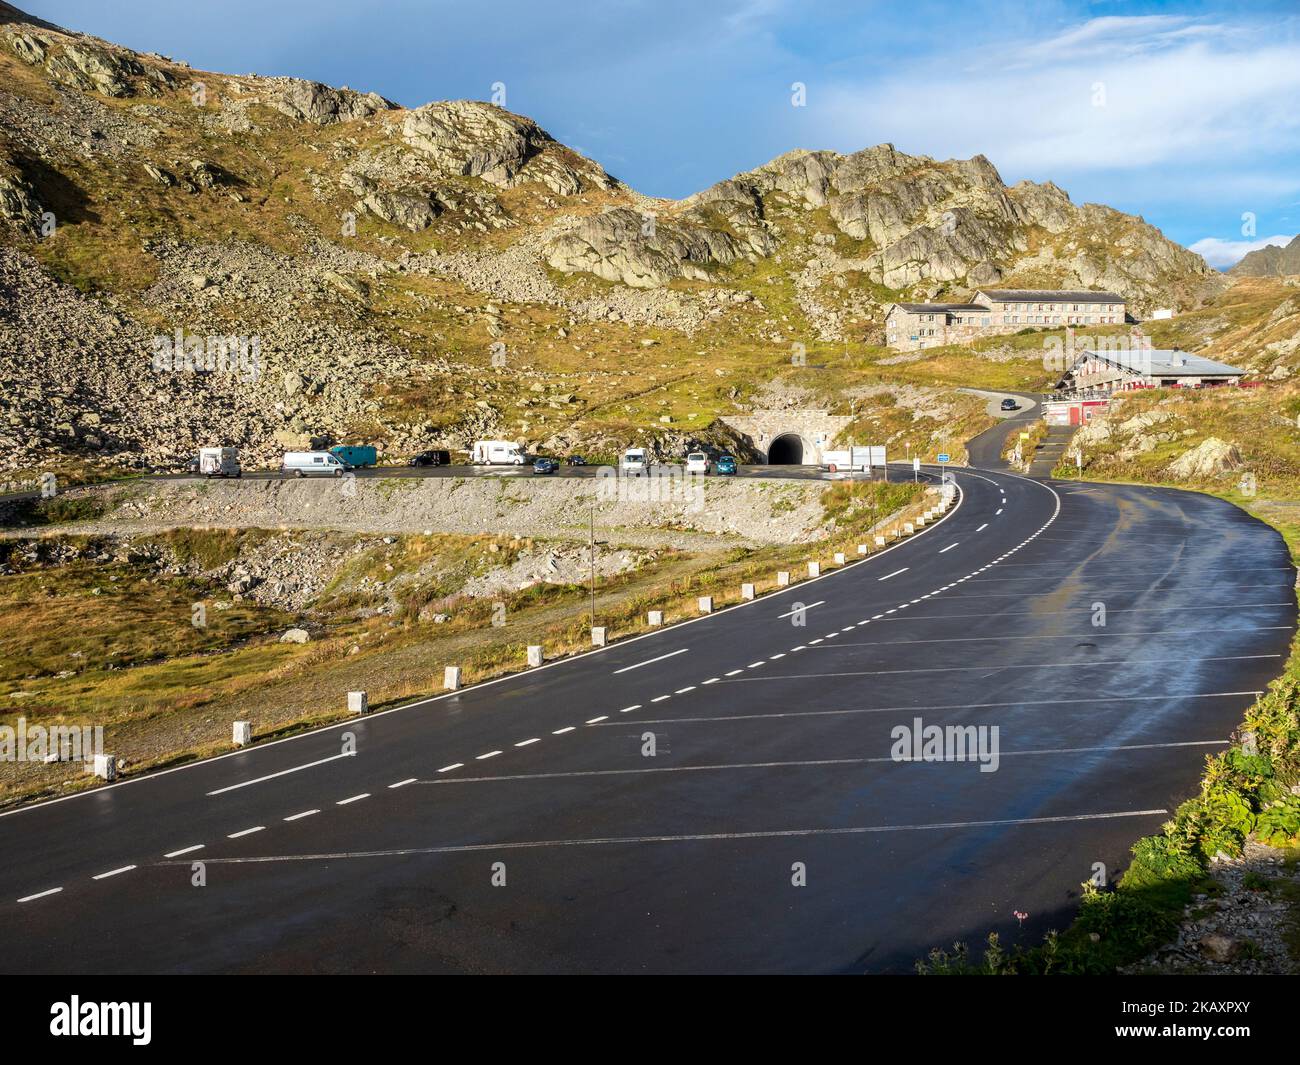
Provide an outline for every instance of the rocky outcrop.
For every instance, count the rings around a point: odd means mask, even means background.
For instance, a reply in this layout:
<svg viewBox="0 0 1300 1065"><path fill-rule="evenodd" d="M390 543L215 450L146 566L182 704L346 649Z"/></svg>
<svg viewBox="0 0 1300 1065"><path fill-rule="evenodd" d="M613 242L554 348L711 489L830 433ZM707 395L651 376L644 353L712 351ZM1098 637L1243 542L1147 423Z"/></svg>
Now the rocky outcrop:
<svg viewBox="0 0 1300 1065"><path fill-rule="evenodd" d="M588 272L602 278L641 288L657 287L679 277L703 280L709 277L706 266L729 263L751 254L750 245L725 231L684 223L662 222L627 208L616 208L587 219L573 229L555 238L546 248L547 263L564 272Z"/></svg>
<svg viewBox="0 0 1300 1065"><path fill-rule="evenodd" d="M443 173L477 177L492 185L508 189L522 180L539 182L559 195L573 195L587 188L611 188L614 182L597 165L564 150L537 123L491 104L474 101L460 100L429 103L408 113L401 122L402 141L425 156Z"/></svg>
<svg viewBox="0 0 1300 1065"><path fill-rule="evenodd" d="M293 118L319 125L326 125L370 117L378 112L393 109L397 106L376 93L360 93L347 89L337 89L317 82L291 78L272 78L265 80L273 87L267 102L277 110Z"/></svg>
<svg viewBox="0 0 1300 1065"><path fill-rule="evenodd" d="M1215 437L1210 437L1185 453L1168 466L1168 470L1174 477L1184 480L1204 480L1229 474L1241 468L1242 457L1237 446Z"/></svg>

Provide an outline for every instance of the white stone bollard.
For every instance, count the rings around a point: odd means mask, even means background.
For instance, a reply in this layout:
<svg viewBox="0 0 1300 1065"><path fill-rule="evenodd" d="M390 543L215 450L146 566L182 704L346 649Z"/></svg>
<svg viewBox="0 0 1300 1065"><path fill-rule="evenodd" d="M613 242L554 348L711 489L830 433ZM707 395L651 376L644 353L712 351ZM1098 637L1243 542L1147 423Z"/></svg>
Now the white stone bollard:
<svg viewBox="0 0 1300 1065"><path fill-rule="evenodd" d="M915 531L913 523L909 522L905 522L903 525L903 535L911 535Z"/></svg>
<svg viewBox="0 0 1300 1065"><path fill-rule="evenodd" d="M790 575L789 571L779 571L777 574L777 583L778 587L787 587L790 583Z"/></svg>
<svg viewBox="0 0 1300 1065"><path fill-rule="evenodd" d="M592 644L596 647L602 647L606 646L606 627L600 626L592 627Z"/></svg>
<svg viewBox="0 0 1300 1065"><path fill-rule="evenodd" d="M741 598L744 600L753 600L755 597L755 585L752 583L742 583L741 588Z"/></svg>
<svg viewBox="0 0 1300 1065"><path fill-rule="evenodd" d="M885 535L876 535L874 539L875 545L878 547L884 547L887 541Z"/></svg>
<svg viewBox="0 0 1300 1065"><path fill-rule="evenodd" d="M233 725L232 743L239 748L251 744L251 722L243 721L235 721Z"/></svg>
<svg viewBox="0 0 1300 1065"><path fill-rule="evenodd" d="M713 607L713 600L711 596L703 596L698 598L698 609L701 614L708 614L712 613Z"/></svg>
<svg viewBox="0 0 1300 1065"><path fill-rule="evenodd" d="M808 573L809 577L816 577L820 576L820 564L816 562L808 562Z"/></svg>
<svg viewBox="0 0 1300 1065"><path fill-rule="evenodd" d="M647 616L649 625L653 627L663 626L663 612L660 610L650 610Z"/></svg>
<svg viewBox="0 0 1300 1065"><path fill-rule="evenodd" d="M459 690L462 684L461 677L461 667L457 666L446 666L444 673L444 688L447 690Z"/></svg>
<svg viewBox="0 0 1300 1065"><path fill-rule="evenodd" d="M857 553L860 555L866 555L868 552L868 545L864 543L857 545Z"/></svg>
<svg viewBox="0 0 1300 1065"><path fill-rule="evenodd" d="M842 552L836 552L834 555L834 562L838 565L844 565L846 561L846 555Z"/></svg>
<svg viewBox="0 0 1300 1065"><path fill-rule="evenodd" d="M109 754L95 754L93 764L93 774L109 782L116 780L117 770L116 756Z"/></svg>
<svg viewBox="0 0 1300 1065"><path fill-rule="evenodd" d="M543 661L543 648L539 645L529 645L527 649L527 662L529 667L537 667L542 665Z"/></svg>
<svg viewBox="0 0 1300 1065"><path fill-rule="evenodd" d="M356 714L364 714L368 713L368 696L366 691L349 691L347 698L347 704L349 712Z"/></svg>
<svg viewBox="0 0 1300 1065"><path fill-rule="evenodd" d="M915 527L924 527L927 522L926 516L923 514L917 516L914 521Z"/></svg>

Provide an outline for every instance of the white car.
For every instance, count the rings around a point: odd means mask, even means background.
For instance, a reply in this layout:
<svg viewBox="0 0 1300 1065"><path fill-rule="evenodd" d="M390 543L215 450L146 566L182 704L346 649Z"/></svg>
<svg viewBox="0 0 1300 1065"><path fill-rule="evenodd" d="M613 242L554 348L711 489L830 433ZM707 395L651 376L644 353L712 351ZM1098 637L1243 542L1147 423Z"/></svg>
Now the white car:
<svg viewBox="0 0 1300 1065"><path fill-rule="evenodd" d="M624 476L639 476L648 472L648 458L644 448L630 448L624 452L620 461L620 473Z"/></svg>
<svg viewBox="0 0 1300 1065"><path fill-rule="evenodd" d="M702 452L692 452L687 455L686 460L686 472L693 474L709 474L711 465L707 455Z"/></svg>

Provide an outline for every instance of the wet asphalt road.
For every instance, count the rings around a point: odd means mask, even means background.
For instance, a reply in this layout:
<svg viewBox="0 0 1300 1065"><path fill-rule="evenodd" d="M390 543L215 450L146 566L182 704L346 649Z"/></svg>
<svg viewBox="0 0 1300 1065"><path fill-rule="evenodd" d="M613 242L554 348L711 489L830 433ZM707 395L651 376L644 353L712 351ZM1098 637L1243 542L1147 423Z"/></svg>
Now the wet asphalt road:
<svg viewBox="0 0 1300 1065"><path fill-rule="evenodd" d="M957 471L962 501L944 520L897 548L738 608L510 678L204 763L0 816L0 968L7 972L382 971L487 972L904 972L931 947L1002 932L1004 943L1034 943L1048 927L1063 927L1095 862L1118 873L1134 838L1154 830L1195 786L1205 754L1221 749L1255 693L1280 671L1295 626L1294 573L1279 535L1218 499L1165 489L1037 482L999 472ZM997 731L997 771L973 761L894 761L897 731L920 720ZM207 886L193 886L195 859L203 861Z"/></svg>

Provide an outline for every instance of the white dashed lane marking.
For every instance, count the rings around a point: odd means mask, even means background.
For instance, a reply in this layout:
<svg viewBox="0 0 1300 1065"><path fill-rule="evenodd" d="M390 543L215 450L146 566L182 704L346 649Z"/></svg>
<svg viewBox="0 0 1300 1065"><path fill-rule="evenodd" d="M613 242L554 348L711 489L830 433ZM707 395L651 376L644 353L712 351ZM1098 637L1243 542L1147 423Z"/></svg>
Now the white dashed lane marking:
<svg viewBox="0 0 1300 1065"><path fill-rule="evenodd" d="M883 576L876 579L879 581L887 580L904 572L907 572L910 567L905 567Z"/></svg>
<svg viewBox="0 0 1300 1065"><path fill-rule="evenodd" d="M370 793L361 793L336 802L336 806L344 806L370 797Z"/></svg>
<svg viewBox="0 0 1300 1065"><path fill-rule="evenodd" d="M265 826L257 826L229 834L227 838L232 839L236 839L259 832L264 830Z"/></svg>
<svg viewBox="0 0 1300 1065"><path fill-rule="evenodd" d="M137 865L128 865L92 876L92 879L97 881L106 879L136 869Z"/></svg>
<svg viewBox="0 0 1300 1065"><path fill-rule="evenodd" d="M22 897L17 900L18 904L32 901L58 893L62 891L63 887L56 887L47 890Z"/></svg>
<svg viewBox="0 0 1300 1065"><path fill-rule="evenodd" d="M163 854L165 858L175 858L204 848L205 844L196 844Z"/></svg>
<svg viewBox="0 0 1300 1065"><path fill-rule="evenodd" d="M282 818L286 822L291 822L318 814L321 811L318 809L312 809Z"/></svg>

